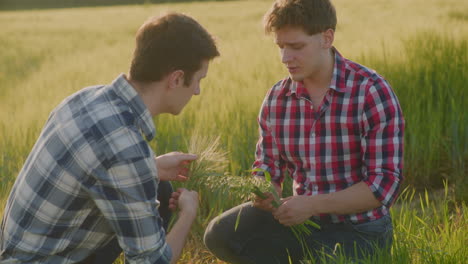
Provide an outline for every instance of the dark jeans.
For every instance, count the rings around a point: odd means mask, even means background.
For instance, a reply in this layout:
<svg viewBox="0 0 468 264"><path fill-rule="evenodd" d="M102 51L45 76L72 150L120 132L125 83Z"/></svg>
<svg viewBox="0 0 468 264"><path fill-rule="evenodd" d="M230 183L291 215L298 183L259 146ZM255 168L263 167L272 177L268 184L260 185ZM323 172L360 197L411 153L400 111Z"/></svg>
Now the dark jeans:
<svg viewBox="0 0 468 264"><path fill-rule="evenodd" d="M123 251L118 243L117 238L113 238L112 240L103 247L96 250L95 253L90 256L78 264L112 264L119 256ZM172 211L168 207L170 198L173 191L171 183L166 181L160 181L158 188L158 198L157 198L160 202L160 206L158 210L160 215L163 220L163 227L167 234L168 225L172 215Z"/></svg>
<svg viewBox="0 0 468 264"><path fill-rule="evenodd" d="M347 257L358 259L375 253L376 248L389 251L392 242L393 230L390 215L385 216L377 220L361 224L343 223L337 224L317 222L321 226L320 230L310 227L311 235L303 235L304 243L299 243L289 227L285 227L272 217L271 213L257 209L249 202L230 209L211 221L207 228L204 238L205 244L210 251L221 260L231 263L246 264L269 264L278 263L282 264L293 263L300 263L300 260L307 259L319 260L324 253L333 256L338 249ZM240 212L237 229L234 228Z"/></svg>

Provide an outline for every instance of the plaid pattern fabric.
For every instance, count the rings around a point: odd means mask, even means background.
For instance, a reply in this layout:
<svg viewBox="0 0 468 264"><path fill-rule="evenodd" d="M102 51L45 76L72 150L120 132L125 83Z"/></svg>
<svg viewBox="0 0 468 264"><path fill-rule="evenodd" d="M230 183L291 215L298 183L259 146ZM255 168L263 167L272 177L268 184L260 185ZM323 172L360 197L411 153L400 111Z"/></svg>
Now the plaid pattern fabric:
<svg viewBox="0 0 468 264"><path fill-rule="evenodd" d="M165 234L158 211L157 191L158 181L153 152L144 138L151 140L155 134L154 123L148 110L136 92L121 74L111 85L86 88L67 98L51 113L47 122L16 180L7 203L2 224L2 263L74 263L82 260L116 236L130 263L169 263L172 253L165 241Z"/></svg>
<svg viewBox="0 0 468 264"><path fill-rule="evenodd" d="M261 168L270 172L274 181L281 183L285 177L283 173L286 169L293 179L293 191L295 195L316 195L340 191L361 181L366 183L383 206L367 212L349 215L321 215L319 220L336 223L345 222L359 223L379 218L388 213L388 209L395 200L402 180L403 144L404 119L396 96L387 82L372 70L344 58L335 50L335 62L333 76L330 88L318 110L314 109L303 83L293 81L289 78L274 85L265 98L258 118L260 135L257 147L254 168Z"/></svg>

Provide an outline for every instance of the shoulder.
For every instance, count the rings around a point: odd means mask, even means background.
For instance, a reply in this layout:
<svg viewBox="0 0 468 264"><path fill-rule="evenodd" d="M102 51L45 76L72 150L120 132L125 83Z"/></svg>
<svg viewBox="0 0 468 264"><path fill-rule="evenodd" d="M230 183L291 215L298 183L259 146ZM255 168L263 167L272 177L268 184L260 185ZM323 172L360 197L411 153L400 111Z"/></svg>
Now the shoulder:
<svg viewBox="0 0 468 264"><path fill-rule="evenodd" d="M53 112L57 121L63 124L72 123L76 124L78 129L86 130L87 129L98 129L103 134L95 135L101 137L113 132L121 127L132 127L135 123L135 117L132 113L131 108L122 100L107 86L91 86L83 89L65 99Z"/></svg>
<svg viewBox="0 0 468 264"><path fill-rule="evenodd" d="M115 160L141 158L150 156L150 149L136 125L137 118L132 111L130 106L113 93L112 89L107 86L94 86L83 89L64 100L60 106L55 111L55 121L60 127L61 132L73 142L79 138L93 149L93 151L98 157Z"/></svg>
<svg viewBox="0 0 468 264"><path fill-rule="evenodd" d="M286 95L289 90L290 86L292 82L290 78L286 78L279 81L272 86L268 91L265 97L265 102L271 102L278 99L282 98Z"/></svg>
<svg viewBox="0 0 468 264"><path fill-rule="evenodd" d="M373 69L371 68L350 60L349 59L345 59L345 65L346 75L350 77L352 77L357 80L366 81L371 82L369 83L380 82L386 82L384 78L384 77L379 74Z"/></svg>
<svg viewBox="0 0 468 264"><path fill-rule="evenodd" d="M348 59L344 59L345 79L346 83L348 84L352 83L353 94L363 94L367 97L371 96L375 93L385 94L385 96L391 97L395 97L394 91L389 83L383 76L378 73L373 69L363 65L355 62Z"/></svg>

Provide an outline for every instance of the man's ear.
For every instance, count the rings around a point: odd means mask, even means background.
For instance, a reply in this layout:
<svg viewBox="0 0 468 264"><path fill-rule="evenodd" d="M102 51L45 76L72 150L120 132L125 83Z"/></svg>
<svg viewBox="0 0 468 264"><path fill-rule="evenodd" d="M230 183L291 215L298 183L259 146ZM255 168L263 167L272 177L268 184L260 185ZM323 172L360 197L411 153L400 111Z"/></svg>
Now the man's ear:
<svg viewBox="0 0 468 264"><path fill-rule="evenodd" d="M169 74L169 88L175 88L180 86L183 85L184 81L184 71L180 70L175 70Z"/></svg>
<svg viewBox="0 0 468 264"><path fill-rule="evenodd" d="M322 34L322 43L321 43L323 48L328 49L332 47L334 39L334 30L332 29L328 29L320 34Z"/></svg>

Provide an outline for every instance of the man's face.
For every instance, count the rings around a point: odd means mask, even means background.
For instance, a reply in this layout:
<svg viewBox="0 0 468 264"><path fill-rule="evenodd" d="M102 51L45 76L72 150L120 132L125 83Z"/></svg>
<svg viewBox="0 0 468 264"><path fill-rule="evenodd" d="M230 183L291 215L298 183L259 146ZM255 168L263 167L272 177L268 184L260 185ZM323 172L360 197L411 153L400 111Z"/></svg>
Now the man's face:
<svg viewBox="0 0 468 264"><path fill-rule="evenodd" d="M282 62L287 68L291 78L295 81L302 81L307 78L313 78L320 70L326 57L327 51L322 45L323 39L322 33L311 35L307 34L304 30L298 27L285 27L275 31L275 42L279 48Z"/></svg>
<svg viewBox="0 0 468 264"><path fill-rule="evenodd" d="M185 106L189 101L193 95L200 95L200 81L206 77L208 71L209 61L207 60L202 62L202 66L198 71L194 73L191 83L187 87L182 80L182 84L175 88L172 99L173 97L170 113L176 115L180 113Z"/></svg>

